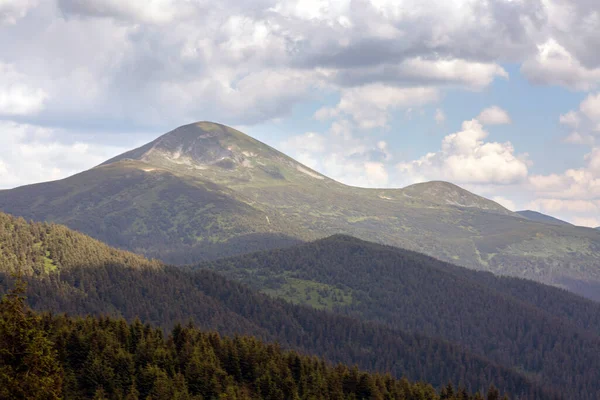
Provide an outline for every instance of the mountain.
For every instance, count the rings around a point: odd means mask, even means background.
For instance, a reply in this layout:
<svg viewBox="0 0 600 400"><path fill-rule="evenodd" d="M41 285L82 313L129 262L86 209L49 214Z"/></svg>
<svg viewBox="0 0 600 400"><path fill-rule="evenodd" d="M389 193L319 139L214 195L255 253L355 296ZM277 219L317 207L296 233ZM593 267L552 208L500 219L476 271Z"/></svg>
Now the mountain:
<svg viewBox="0 0 600 400"><path fill-rule="evenodd" d="M209 268L271 295L293 302L330 310L364 320L387 325L392 328L449 340L505 366L514 366L545 383L563 387L573 384L591 393L600 393L600 386L591 383L600 379L600 374L584 375L592 363L600 367L600 360L594 361L600 348L600 304L587 300L563 290L521 279L500 277L451 265L421 254L368 242L345 236L337 236L285 249L268 251L200 264L197 268ZM593 356L585 354L594 347ZM554 346L561 342L561 351Z"/></svg>
<svg viewBox="0 0 600 400"><path fill-rule="evenodd" d="M348 186L327 178L270 147L238 131L220 124L200 122L175 129L146 145L110 160L97 167L60 181L37 184L0 192L0 210L30 219L62 223L111 245L175 264L191 263L260 250L279 248L338 234L345 234L421 252L468 268L532 279L566 288L586 295L600 283L600 233L588 229L529 221L497 204L448 183L434 182L415 185L402 189L367 189Z"/></svg>
<svg viewBox="0 0 600 400"><path fill-rule="evenodd" d="M517 215L518 214L530 220L544 223L560 225L567 225L572 226L572 224L554 217L534 211L528 210L524 210L522 211L517 211Z"/></svg>
<svg viewBox="0 0 600 400"><path fill-rule="evenodd" d="M27 301L37 311L65 312L72 316L108 315L134 321L137 316L145 323L170 330L179 322L193 321L202 330L215 330L224 335L252 335L261 340L280 343L284 348L321 356L332 362L358 365L369 371L391 372L394 376L429 382L438 388L450 382L463 385L473 392L492 383L507 392L533 399L555 399L553 385L542 385L524 373L488 360L485 356L475 355L445 340L407 332L352 318L291 304L268 297L210 271L192 271L164 265L127 252L111 248L102 243L62 226L32 223L0 213L0 294L14 285L9 273L19 270L28 283ZM84 352L90 351L82 343L86 336L78 332L59 341ZM144 357L156 360L159 366L166 360L165 353L144 353ZM562 390L566 393L579 393L582 389L573 386ZM106 327L110 324L103 318L98 324ZM71 327L79 322L66 322ZM122 322L118 332L124 333ZM80 353L78 357L83 363L85 359Z"/></svg>

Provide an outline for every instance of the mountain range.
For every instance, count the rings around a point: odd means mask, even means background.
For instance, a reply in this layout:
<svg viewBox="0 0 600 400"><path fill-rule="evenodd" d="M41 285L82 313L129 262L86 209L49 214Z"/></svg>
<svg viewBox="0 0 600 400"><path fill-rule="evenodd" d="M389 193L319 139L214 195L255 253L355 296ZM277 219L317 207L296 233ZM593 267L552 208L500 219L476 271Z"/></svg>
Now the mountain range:
<svg viewBox="0 0 600 400"><path fill-rule="evenodd" d="M58 222L117 247L175 264L187 264L261 250L280 248L337 234L342 234L416 251L468 268L530 279L566 288L600 300L600 234L597 230L552 223L514 213L498 204L447 182L432 182L417 184L401 189L368 189L348 186L332 180L272 148L232 128L209 122L200 122L178 128L139 148L116 157L92 169L62 180L0 191L0 210L30 219Z"/></svg>
<svg viewBox="0 0 600 400"><path fill-rule="evenodd" d="M189 321L204 330L213 330L226 336L247 335L307 354L318 355L332 362L338 362L413 380L426 381L440 389L449 382L465 387L470 391L486 390L491 383L517 396L543 400L559 398L561 393L582 395L584 400L595 392L597 368L589 368L590 373L571 377L573 381L566 385L528 376L525 372L500 364L446 340L392 328L387 326L277 300L207 270L193 271L148 260L138 255L115 249L63 226L48 224L32 223L0 213L0 295L13 286L13 273L18 272L27 282L27 301L36 310L86 317L89 324L91 316L108 316L126 319L141 329L150 333L150 324L167 330ZM81 335L73 333L61 339L59 345L73 351L85 368L92 370L92 394L99 382L111 381L110 375L99 373L100 366L90 365L82 355L96 347L99 340L97 335L93 346L86 346ZM576 355L586 345L594 346L583 329L581 341L570 339L564 345ZM141 358L160 366L165 364L164 353L145 354ZM563 374L574 374L570 366L563 366ZM98 324L107 327L111 322L102 318ZM110 365L116 362L108 357L101 365ZM66 325L73 326L79 322L70 320ZM585 362L578 357L575 362Z"/></svg>

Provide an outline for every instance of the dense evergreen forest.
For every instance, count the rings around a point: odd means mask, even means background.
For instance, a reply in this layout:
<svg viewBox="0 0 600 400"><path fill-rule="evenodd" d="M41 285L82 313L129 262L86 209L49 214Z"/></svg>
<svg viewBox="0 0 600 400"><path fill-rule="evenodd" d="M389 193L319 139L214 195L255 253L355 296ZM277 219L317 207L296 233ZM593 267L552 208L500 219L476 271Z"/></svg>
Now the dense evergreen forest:
<svg viewBox="0 0 600 400"><path fill-rule="evenodd" d="M395 330L377 324L361 322L352 318L291 304L259 294L240 284L228 280L210 271L191 272L175 267L167 267L124 252L114 250L88 237L55 225L33 224L1 214L3 231L0 241L4 254L14 254L20 265L34 265L25 276L29 282L28 301L35 309L62 312L81 316L107 314L132 321L136 318L163 328L172 329L176 323L192 320L203 329L215 330L224 335L246 334L272 342L277 341L285 348L322 356L332 362L341 362L371 371L390 372L394 376L429 382L438 388L449 382L464 386L471 392L485 389L492 383L504 391L523 398L553 398L556 392L550 384L542 389L535 381L517 371L497 365L484 357L471 354L460 347L442 340ZM0 275L0 289L12 287L12 280L6 272Z"/></svg>
<svg viewBox="0 0 600 400"><path fill-rule="evenodd" d="M489 273L477 272L454 266L417 253L367 242L345 236L334 237L286 249L268 251L202 264L198 268L210 268L272 295L298 303L324 308L364 320L385 324L393 328L447 339L502 365L513 366L543 382L564 389L577 387L576 395L595 399L600 397L600 304L581 298L566 291L519 279L496 277Z"/></svg>
<svg viewBox="0 0 600 400"><path fill-rule="evenodd" d="M480 393L469 395L464 388L454 389L450 383L438 395L432 386L424 383L410 383L405 379L398 380L389 375L367 373L341 364L334 366L319 358L304 356L292 351L283 351L278 345L266 344L255 338L238 336L226 339L214 332L204 332L190 325L176 325L169 335L138 320L128 325L125 320L102 317L72 318L65 316L37 315L25 305L23 281L18 281L16 289L9 292L0 302L0 399L124 399L128 400L243 399L287 400L298 399L341 399L470 400L485 399ZM500 400L500 392L492 385L487 392L486 400Z"/></svg>

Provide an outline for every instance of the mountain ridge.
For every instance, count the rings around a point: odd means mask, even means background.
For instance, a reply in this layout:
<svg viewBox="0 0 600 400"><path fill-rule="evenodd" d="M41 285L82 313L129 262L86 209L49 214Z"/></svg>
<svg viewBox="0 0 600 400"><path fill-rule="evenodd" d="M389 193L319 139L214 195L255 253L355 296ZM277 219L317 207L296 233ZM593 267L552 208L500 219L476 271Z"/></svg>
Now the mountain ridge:
<svg viewBox="0 0 600 400"><path fill-rule="evenodd" d="M559 219L552 216L541 213L536 211L528 210L523 210L521 211L517 211L516 213L530 220L539 222L552 224L563 225L573 226L573 224L567 222Z"/></svg>
<svg viewBox="0 0 600 400"><path fill-rule="evenodd" d="M600 284L600 236L597 231L576 227L547 224L527 220L495 203L449 183L435 182L413 185L403 189L370 189L347 186L323 176L267 145L224 125L201 122L180 127L139 148L125 153L89 170L59 181L0 191L0 210L35 220L46 220L65 224L115 246L175 264L185 264L309 241L340 233L421 252L449 262L471 268L531 279L564 287L594 297L595 287Z"/></svg>
<svg viewBox="0 0 600 400"><path fill-rule="evenodd" d="M32 223L0 213L0 293L12 286L11 272L18 270L28 283L27 300L34 309L77 316L109 316L123 318L141 327L136 318L164 329L170 329L178 323L194 322L199 328L218 331L222 336L251 335L270 342L277 342L286 349L295 349L305 354L316 354L332 362L355 364L372 371L389 372L396 376L431 382L439 388L451 381L466 385L475 391L492 383L517 395L528 395L538 399L558 398L549 385L542 386L522 373L489 360L442 339L407 333L344 316L290 304L253 291L245 285L227 279L211 271L191 271L145 259L141 256L110 248L98 241L60 225Z"/></svg>

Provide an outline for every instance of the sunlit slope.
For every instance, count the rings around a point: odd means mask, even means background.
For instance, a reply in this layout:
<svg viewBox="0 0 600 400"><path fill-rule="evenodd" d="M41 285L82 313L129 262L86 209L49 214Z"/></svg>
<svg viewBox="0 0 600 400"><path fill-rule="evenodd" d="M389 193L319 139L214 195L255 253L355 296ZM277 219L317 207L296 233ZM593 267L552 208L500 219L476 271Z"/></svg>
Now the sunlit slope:
<svg viewBox="0 0 600 400"><path fill-rule="evenodd" d="M600 234L597 230L547 224L529 220L507 210L498 204L445 182L431 182L400 189L366 189L347 186L330 179L274 149L238 131L220 124L202 122L177 128L146 145L117 157L93 169L61 181L28 186L0 192L0 210L34 219L61 222L110 244L175 263L186 263L256 250L286 246L300 240L311 240L335 234L345 234L419 251L460 265L562 285L593 297L600 278Z"/></svg>

